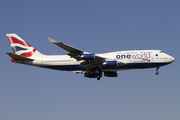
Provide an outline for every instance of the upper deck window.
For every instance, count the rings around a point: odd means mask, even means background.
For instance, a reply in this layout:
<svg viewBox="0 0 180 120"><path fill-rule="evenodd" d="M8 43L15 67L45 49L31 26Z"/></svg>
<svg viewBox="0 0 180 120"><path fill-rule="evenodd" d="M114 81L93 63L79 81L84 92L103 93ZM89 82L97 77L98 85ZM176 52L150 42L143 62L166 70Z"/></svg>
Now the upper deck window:
<svg viewBox="0 0 180 120"><path fill-rule="evenodd" d="M165 53L162 51L160 51L160 53Z"/></svg>

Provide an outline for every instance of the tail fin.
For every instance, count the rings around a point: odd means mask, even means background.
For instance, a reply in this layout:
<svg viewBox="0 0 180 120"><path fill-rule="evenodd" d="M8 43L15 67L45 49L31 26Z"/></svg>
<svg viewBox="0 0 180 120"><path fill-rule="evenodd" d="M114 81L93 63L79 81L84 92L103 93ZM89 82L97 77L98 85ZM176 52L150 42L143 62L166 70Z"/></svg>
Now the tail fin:
<svg viewBox="0 0 180 120"><path fill-rule="evenodd" d="M42 55L40 52L39 52L34 48L26 42L16 34L6 34L12 48L15 54L25 57L30 57Z"/></svg>

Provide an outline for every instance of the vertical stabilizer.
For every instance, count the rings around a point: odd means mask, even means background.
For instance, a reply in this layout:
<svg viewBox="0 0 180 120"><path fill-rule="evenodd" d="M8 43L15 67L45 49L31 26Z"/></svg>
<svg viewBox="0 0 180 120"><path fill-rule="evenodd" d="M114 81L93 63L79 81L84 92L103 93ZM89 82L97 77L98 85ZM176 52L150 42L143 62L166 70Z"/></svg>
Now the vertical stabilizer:
<svg viewBox="0 0 180 120"><path fill-rule="evenodd" d="M16 34L6 34L12 48L15 54L25 57L32 57L30 58L35 57L41 56L43 55L39 52L25 41Z"/></svg>

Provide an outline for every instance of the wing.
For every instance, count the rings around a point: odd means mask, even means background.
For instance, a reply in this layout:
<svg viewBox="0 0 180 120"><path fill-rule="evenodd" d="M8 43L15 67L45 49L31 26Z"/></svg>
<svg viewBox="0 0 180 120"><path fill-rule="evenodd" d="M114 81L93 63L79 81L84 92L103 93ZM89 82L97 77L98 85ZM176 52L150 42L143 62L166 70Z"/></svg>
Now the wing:
<svg viewBox="0 0 180 120"><path fill-rule="evenodd" d="M102 70L103 63L106 62L107 58L99 56L98 55L87 52L84 51L73 47L68 45L61 42L59 42L51 38L48 38L50 42L51 42L55 44L60 47L69 52L70 53L66 54L74 58L79 61L81 60L83 62L79 63L87 70L85 71L89 71L92 72L90 71ZM116 63L119 65L126 65L126 63L120 62Z"/></svg>
<svg viewBox="0 0 180 120"><path fill-rule="evenodd" d="M78 54L82 54L84 51L78 49L65 44L61 42L59 42L49 37L49 39L48 37L49 41L53 43L67 51L71 53Z"/></svg>
<svg viewBox="0 0 180 120"><path fill-rule="evenodd" d="M82 50L75 48L69 45L65 44L61 42L59 42L49 37L49 39L48 37L49 41L60 47L69 52L70 53L66 54L74 58L79 61L79 60L83 60L80 64L85 68L88 70L98 67L101 67L102 63L104 62L106 58L101 57L97 55L89 53L90 52L86 52ZM89 57L93 57L93 59L88 60ZM86 55L86 59L85 57Z"/></svg>

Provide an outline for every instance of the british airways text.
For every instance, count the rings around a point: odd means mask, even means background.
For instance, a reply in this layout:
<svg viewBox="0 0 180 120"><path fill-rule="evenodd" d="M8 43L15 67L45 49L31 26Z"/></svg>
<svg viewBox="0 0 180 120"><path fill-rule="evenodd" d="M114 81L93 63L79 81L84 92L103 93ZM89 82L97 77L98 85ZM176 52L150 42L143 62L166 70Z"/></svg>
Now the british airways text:
<svg viewBox="0 0 180 120"><path fill-rule="evenodd" d="M119 59L127 59L125 58L130 59L130 58L137 59L146 59L150 58L150 53L144 53L142 54L124 54L116 55L116 58Z"/></svg>

